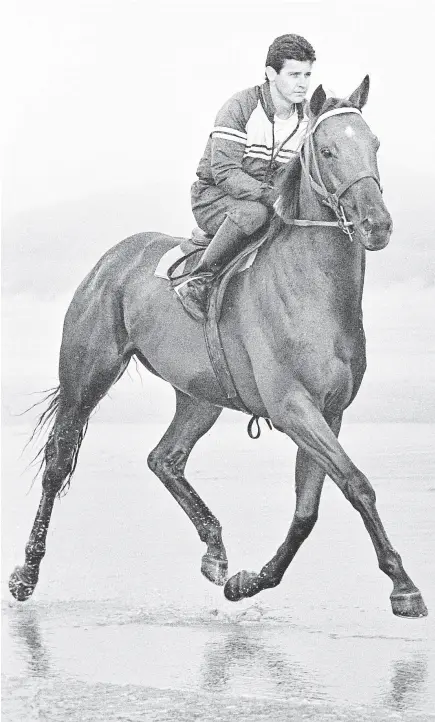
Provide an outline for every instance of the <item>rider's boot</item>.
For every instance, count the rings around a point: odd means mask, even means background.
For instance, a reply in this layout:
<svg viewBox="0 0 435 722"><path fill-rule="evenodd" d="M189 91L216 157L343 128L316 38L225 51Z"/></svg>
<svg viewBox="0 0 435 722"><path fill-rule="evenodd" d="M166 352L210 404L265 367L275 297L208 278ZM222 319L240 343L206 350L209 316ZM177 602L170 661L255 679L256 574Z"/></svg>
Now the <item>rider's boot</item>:
<svg viewBox="0 0 435 722"><path fill-rule="evenodd" d="M208 308L210 288L216 275L246 244L247 235L227 216L213 238L196 267L192 270L189 278L178 285L174 289L185 309L192 318L199 321L204 321L206 317Z"/></svg>

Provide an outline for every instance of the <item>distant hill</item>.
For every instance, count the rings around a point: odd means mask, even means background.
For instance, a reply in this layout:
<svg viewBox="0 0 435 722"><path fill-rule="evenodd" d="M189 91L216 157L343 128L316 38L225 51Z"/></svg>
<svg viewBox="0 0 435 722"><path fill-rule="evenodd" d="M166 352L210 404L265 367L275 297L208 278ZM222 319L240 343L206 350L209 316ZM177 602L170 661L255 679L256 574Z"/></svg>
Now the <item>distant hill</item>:
<svg viewBox="0 0 435 722"><path fill-rule="evenodd" d="M41 298L51 298L66 291L71 292L106 250L124 238L135 233L150 230L158 230L173 235L188 235L195 224L190 208L189 188L166 181L144 186L143 192L137 189L90 196L24 212L11 218L4 225L2 235L3 291L9 294L26 292ZM392 194L387 203L394 220L394 232L389 246L380 253L367 255L367 283L386 288L391 284L419 277L425 285L434 283L435 251L435 218L428 195L429 189L423 183L417 198L408 186L411 180L404 178L403 194Z"/></svg>
<svg viewBox="0 0 435 722"><path fill-rule="evenodd" d="M41 298L49 298L74 289L106 250L124 238L138 232L159 230L172 235L188 235L195 224L190 209L189 190L165 182L165 184L156 184L142 192L125 192L95 195L21 213L5 223L2 231L3 291L9 294L27 292Z"/></svg>

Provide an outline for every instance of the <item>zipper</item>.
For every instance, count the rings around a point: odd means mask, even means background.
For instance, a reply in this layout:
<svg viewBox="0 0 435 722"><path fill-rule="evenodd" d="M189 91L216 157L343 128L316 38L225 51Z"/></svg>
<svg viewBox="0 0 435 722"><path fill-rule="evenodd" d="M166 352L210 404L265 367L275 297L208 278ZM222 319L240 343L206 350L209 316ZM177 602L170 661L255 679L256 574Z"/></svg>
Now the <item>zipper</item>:
<svg viewBox="0 0 435 722"><path fill-rule="evenodd" d="M272 143L271 156L269 161L268 166L265 171L263 179L263 183L269 182L270 178L269 177L272 172L272 166L276 156L274 156L275 136L275 122L273 118L272 123Z"/></svg>
<svg viewBox="0 0 435 722"><path fill-rule="evenodd" d="M272 125L272 146L271 157L269 161L267 169L265 171L262 183L268 183L270 179L268 178L272 172L272 167L275 160L280 151L283 147L293 136L298 130L304 115L302 104L295 104L295 109L298 115L298 121L296 127L280 145L274 154L275 136L275 121L273 116L270 122ZM265 97L264 99L263 89L261 86L257 86L257 94L266 117L269 117Z"/></svg>
<svg viewBox="0 0 435 722"><path fill-rule="evenodd" d="M272 172L272 168L273 164L277 157L279 153L284 146L295 134L299 128L301 122L301 118L298 112L298 121L296 126L292 132L287 136L277 148L275 154L273 150L275 145L275 122L273 118L272 123L272 146L271 157L267 168L264 175L263 182L268 182L268 178Z"/></svg>

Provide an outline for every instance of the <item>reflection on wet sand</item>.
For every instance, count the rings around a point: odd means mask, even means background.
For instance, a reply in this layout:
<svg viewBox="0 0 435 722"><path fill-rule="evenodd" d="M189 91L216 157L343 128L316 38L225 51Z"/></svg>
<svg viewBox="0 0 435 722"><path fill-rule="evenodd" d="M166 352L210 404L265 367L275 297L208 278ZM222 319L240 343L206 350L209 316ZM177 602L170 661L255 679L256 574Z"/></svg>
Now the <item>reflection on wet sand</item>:
<svg viewBox="0 0 435 722"><path fill-rule="evenodd" d="M145 705L158 694L169 694L192 693L197 700L198 691L205 693L204 700L208 704L215 694L240 705L241 714L248 699L254 704L286 705L296 713L300 704L319 709L337 710L350 720L357 704L361 719L379 720L390 714L412 715L425 709L429 685L429 658L427 650L405 647L394 658L394 646L398 641L373 638L350 654L346 636L330 642L324 635L306 635L297 631L268 625L267 620L223 625L165 626L130 623L104 625L83 623L87 617L85 611L79 626L74 622L69 623L67 609L62 616L62 640L65 629L74 628L80 652L67 660L61 656L57 621L50 616L50 631L44 627L48 617L36 605L8 608L10 635L14 643L13 655L20 660L30 695L25 699L38 711L48 705L63 718L65 699L74 702L70 684L83 684L87 694L96 694L97 686L103 684L107 694L115 695L116 689L123 690L123 713L129 714L139 703ZM146 663L142 675L137 675L138 658L135 649L140 648L142 664L147 660L143 655L148 639L153 641L155 666L162 669L162 687L156 686L152 670ZM179 659L179 649L185 649L188 638L193 641L189 657L199 656L188 672L182 664L168 665L167 653L171 649L172 661ZM91 673L92 665L83 670L84 658L98 659L104 650L104 662L97 663L97 674ZM155 638L162 638L162 655L156 654ZM122 657L122 681L114 669L119 662ZM103 630L108 644L101 644ZM343 653L348 662L343 664ZM381 653L372 657L375 650Z"/></svg>
<svg viewBox="0 0 435 722"><path fill-rule="evenodd" d="M37 677L47 677L50 673L50 656L47 647L44 642L40 627L40 622L38 609L33 606L21 606L13 609L13 613L10 616L10 629L11 635L16 643L23 660L27 663L29 676Z"/></svg>
<svg viewBox="0 0 435 722"><path fill-rule="evenodd" d="M390 686L388 693L383 700L385 706L401 711L407 711L419 706L420 699L423 695L428 683L428 655L424 652L419 652L414 654L411 658L405 659L400 659L394 662Z"/></svg>
<svg viewBox="0 0 435 722"><path fill-rule="evenodd" d="M236 678L245 677L257 678L269 688L271 696L275 695L281 697L298 697L313 686L313 677L296 662L281 654L280 650L266 643L261 629L238 627L234 626L229 634L218 638L204 647L204 658L201 666L202 684L204 690L218 692L228 692L237 685Z"/></svg>
<svg viewBox="0 0 435 722"><path fill-rule="evenodd" d="M279 699L293 699L329 702L336 700L337 694L335 688L337 669L332 663L329 674L322 675L317 665L311 669L294 658L294 654L281 653L279 647L270 643L264 636L264 631L261 627L249 628L234 626L229 633L204 646L204 658L201 666L202 686L205 691L231 693L237 690L239 679L250 679L250 685L258 688L259 684L268 697ZM360 703L379 701L381 709L411 713L423 707L429 681L428 656L424 651L411 655L401 656L392 663L388 662L389 671L379 666L377 687L366 690L367 679L357 674L361 661L356 661L355 675L359 678L355 681L360 691Z"/></svg>

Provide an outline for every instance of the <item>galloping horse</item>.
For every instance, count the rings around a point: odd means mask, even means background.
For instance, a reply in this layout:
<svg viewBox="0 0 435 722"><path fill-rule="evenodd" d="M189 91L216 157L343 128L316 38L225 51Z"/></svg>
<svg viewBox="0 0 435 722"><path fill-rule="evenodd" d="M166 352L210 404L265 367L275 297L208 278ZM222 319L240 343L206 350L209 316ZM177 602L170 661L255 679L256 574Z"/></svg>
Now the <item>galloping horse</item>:
<svg viewBox="0 0 435 722"><path fill-rule="evenodd" d="M228 564L220 523L184 477L185 464L195 444L215 423L224 407L234 408L215 378L201 327L186 314L168 282L153 275L161 255L181 241L159 233L143 233L131 236L108 251L80 285L66 314L59 363L59 383L41 420L54 420L43 454L42 497L26 549L24 566L15 568L10 580L11 593L21 602L29 598L36 585L55 497L70 483L90 414L136 356L149 371L172 384L176 394L176 410L172 422L156 448L150 454L147 462L189 517L207 548L200 570L213 583L223 585L226 599L237 601L279 584L288 566L316 522L325 474L329 475L360 514L373 543L381 570L393 580L391 599L393 613L409 618L428 614L420 592L405 571L399 554L392 547L377 511L375 493L367 478L352 462L337 440L344 410L350 405L360 386L366 366L361 304L365 266L365 250L380 250L388 244L393 224L382 198L376 158L378 142L360 113L368 97L369 77L346 99L327 98L319 85L310 102L311 125L301 153L298 173L293 163L284 173L276 216L252 266L229 282L219 328L229 368L240 398L253 415L270 419L274 427L290 437L298 447L296 463L296 509L285 541L259 573L241 571L226 581ZM289 218L289 191L298 178L297 216Z"/></svg>

